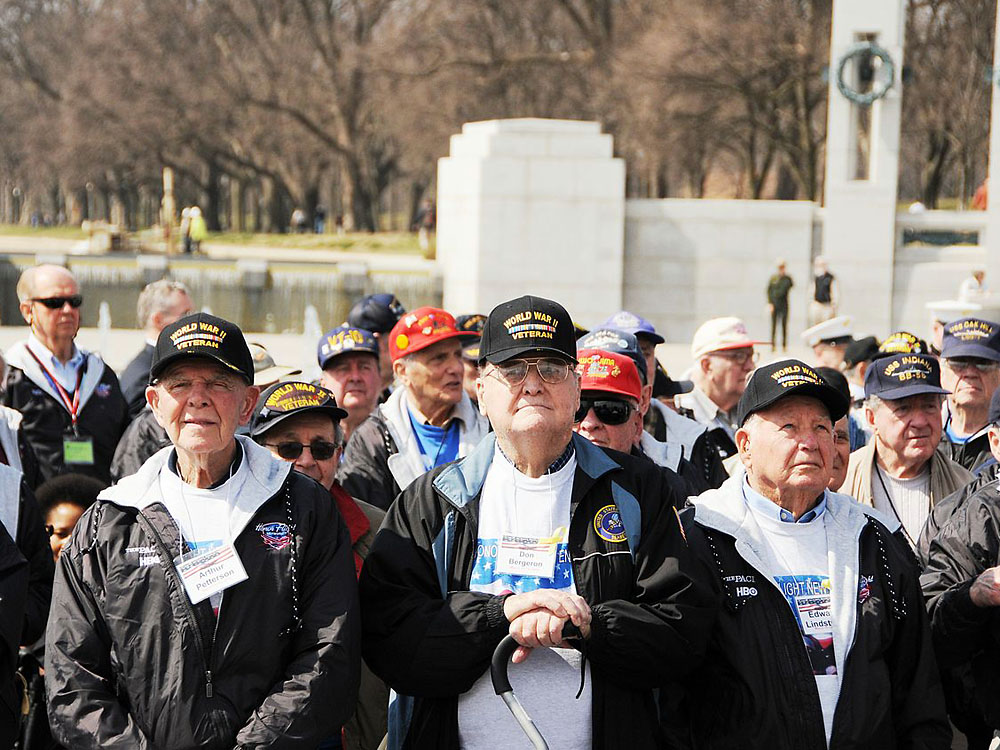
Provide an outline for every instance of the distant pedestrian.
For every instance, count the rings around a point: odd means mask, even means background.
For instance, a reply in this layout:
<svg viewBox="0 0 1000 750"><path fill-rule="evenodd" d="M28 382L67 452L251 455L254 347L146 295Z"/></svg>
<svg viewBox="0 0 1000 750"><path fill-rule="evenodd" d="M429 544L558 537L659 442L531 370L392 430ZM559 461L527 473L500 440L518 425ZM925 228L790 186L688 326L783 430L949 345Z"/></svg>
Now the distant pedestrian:
<svg viewBox="0 0 1000 750"><path fill-rule="evenodd" d="M958 294L958 300L961 302L979 302L989 295L990 291L988 286L985 282L985 269L978 267L973 269L970 276L961 283Z"/></svg>
<svg viewBox="0 0 1000 750"><path fill-rule="evenodd" d="M819 323L837 316L839 292L834 275L829 271L826 259L822 256L818 256L814 262L814 274L812 286L812 298L809 309L809 325L814 326Z"/></svg>
<svg viewBox="0 0 1000 750"><path fill-rule="evenodd" d="M782 339L782 351L787 351L787 335L789 306L788 301L789 292L793 285L793 281L786 271L786 263L784 259L779 259L777 263L777 271L769 280L767 288L768 306L771 318L771 347L774 352L777 347L777 327L780 320Z"/></svg>
<svg viewBox="0 0 1000 750"><path fill-rule="evenodd" d="M325 231L325 226L327 214L325 207L318 204L314 212L314 232L317 234L323 234Z"/></svg>
<svg viewBox="0 0 1000 750"><path fill-rule="evenodd" d="M183 245L183 253L190 254L192 250L191 229L191 207L184 207L181 213L181 221L179 227L179 233L182 239Z"/></svg>
<svg viewBox="0 0 1000 750"><path fill-rule="evenodd" d="M429 248L430 236L436 229L436 209L434 203L431 199L426 199L421 203L421 208L416 217L414 224L418 232L418 239L421 250L425 251Z"/></svg>
<svg viewBox="0 0 1000 750"><path fill-rule="evenodd" d="M198 253L202 242L207 238L207 226L201 210L197 205L190 208L190 249L188 252Z"/></svg>

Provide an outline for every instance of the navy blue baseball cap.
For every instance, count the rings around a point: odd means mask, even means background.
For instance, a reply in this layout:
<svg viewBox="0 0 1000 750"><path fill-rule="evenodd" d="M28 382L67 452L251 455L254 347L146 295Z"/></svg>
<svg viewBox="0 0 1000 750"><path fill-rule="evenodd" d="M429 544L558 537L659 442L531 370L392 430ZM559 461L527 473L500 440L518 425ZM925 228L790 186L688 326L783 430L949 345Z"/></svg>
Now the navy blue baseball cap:
<svg viewBox="0 0 1000 750"><path fill-rule="evenodd" d="M648 384L648 375L645 358L635 336L630 332L611 327L597 327L578 339L577 345L579 349L598 349L626 355L636 364L643 385Z"/></svg>
<svg viewBox="0 0 1000 750"><path fill-rule="evenodd" d="M602 328L611 328L625 331L637 337L644 337L656 344L664 343L665 339L657 333L654 326L647 320L631 312L622 310L612 315L597 327Z"/></svg>
<svg viewBox="0 0 1000 750"><path fill-rule="evenodd" d="M377 360L380 356L378 344L371 331L365 329L344 325L328 332L319 339L317 350L317 361L321 369L325 369L335 358L346 353L357 352L372 354Z"/></svg>
<svg viewBox="0 0 1000 750"><path fill-rule="evenodd" d="M404 307L392 293L379 293L365 296L352 307L348 315L346 324L352 327L364 329L375 333L384 334L390 331L406 311Z"/></svg>
<svg viewBox="0 0 1000 750"><path fill-rule="evenodd" d="M941 356L945 358L972 357L1000 362L1000 326L995 323L975 318L961 318L950 323L944 327L942 342Z"/></svg>
<svg viewBox="0 0 1000 750"><path fill-rule="evenodd" d="M945 394L951 393L941 387L940 376L940 366L934 357L923 354L899 354L877 359L868 367L865 377L864 387L865 397L876 396L883 399L895 400L926 393Z"/></svg>

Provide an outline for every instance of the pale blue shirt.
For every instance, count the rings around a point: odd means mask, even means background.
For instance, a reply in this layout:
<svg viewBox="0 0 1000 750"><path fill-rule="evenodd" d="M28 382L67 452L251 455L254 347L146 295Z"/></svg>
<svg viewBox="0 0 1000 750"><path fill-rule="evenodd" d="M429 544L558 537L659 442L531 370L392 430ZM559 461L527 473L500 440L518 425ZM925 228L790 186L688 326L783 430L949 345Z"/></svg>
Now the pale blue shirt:
<svg viewBox="0 0 1000 750"><path fill-rule="evenodd" d="M759 493L751 487L745 478L742 487L745 501L750 508L766 517L770 517L786 523L807 523L819 517L825 512L827 502L826 489L817 505L802 515L799 519L795 519L791 512L779 506Z"/></svg>
<svg viewBox="0 0 1000 750"><path fill-rule="evenodd" d="M70 395L75 391L77 384L78 370L83 364L86 358L85 354L74 344L72 357L64 364L31 332L28 339L27 345L55 379Z"/></svg>

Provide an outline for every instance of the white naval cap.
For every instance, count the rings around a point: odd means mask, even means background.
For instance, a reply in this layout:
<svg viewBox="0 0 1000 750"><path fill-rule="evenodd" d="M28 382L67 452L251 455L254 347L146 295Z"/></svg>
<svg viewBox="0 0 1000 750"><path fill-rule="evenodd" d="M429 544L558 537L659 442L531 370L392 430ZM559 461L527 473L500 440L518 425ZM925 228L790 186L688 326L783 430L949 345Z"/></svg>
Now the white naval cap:
<svg viewBox="0 0 1000 750"><path fill-rule="evenodd" d="M829 319L811 327L802 332L801 337L809 346L815 346L821 342L847 343L853 339L852 318L846 314Z"/></svg>

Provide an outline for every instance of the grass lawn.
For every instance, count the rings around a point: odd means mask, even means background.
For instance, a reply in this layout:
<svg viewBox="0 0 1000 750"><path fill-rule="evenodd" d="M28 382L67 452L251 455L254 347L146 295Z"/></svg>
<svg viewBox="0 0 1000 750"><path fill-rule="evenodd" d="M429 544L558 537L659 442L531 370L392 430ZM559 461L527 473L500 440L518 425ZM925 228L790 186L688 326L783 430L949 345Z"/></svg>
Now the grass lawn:
<svg viewBox="0 0 1000 750"><path fill-rule="evenodd" d="M224 232L222 233L209 233L206 243L213 244L256 245L260 246L371 252L384 252L398 254L412 254L417 255L421 254L416 233L398 232L329 234L273 234Z"/></svg>
<svg viewBox="0 0 1000 750"><path fill-rule="evenodd" d="M85 239L88 235L78 227L68 226L58 226L33 228L29 225L13 224L0 224L0 236L21 236L28 237L32 236L71 239Z"/></svg>

